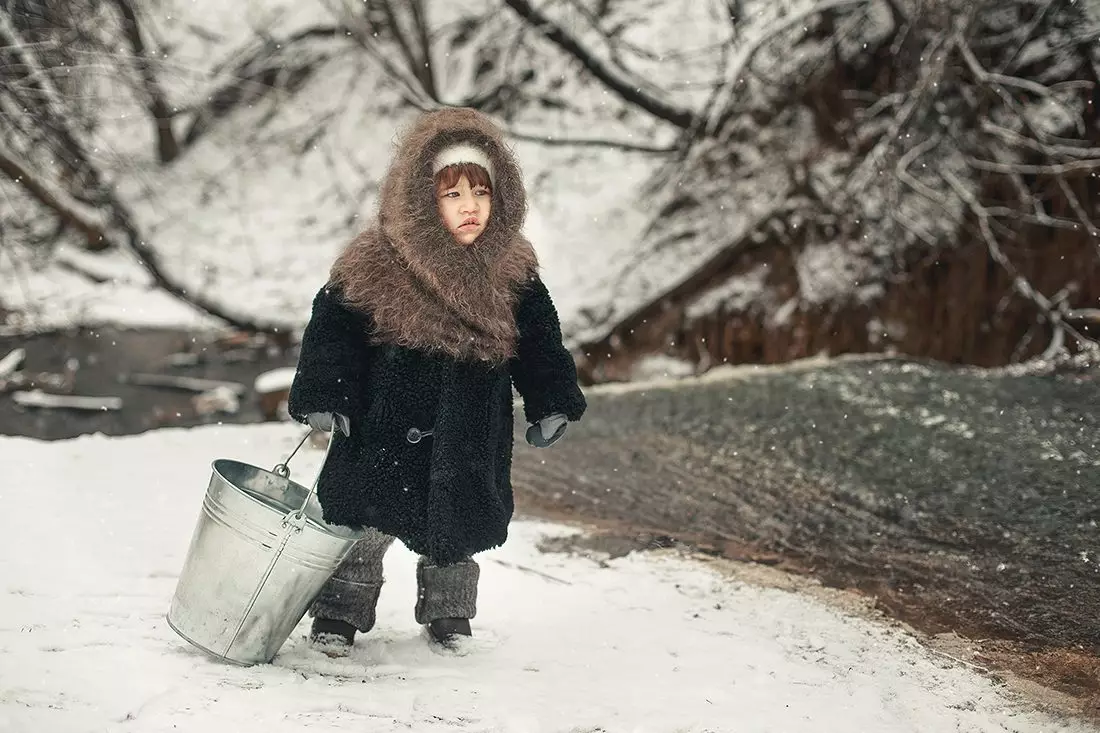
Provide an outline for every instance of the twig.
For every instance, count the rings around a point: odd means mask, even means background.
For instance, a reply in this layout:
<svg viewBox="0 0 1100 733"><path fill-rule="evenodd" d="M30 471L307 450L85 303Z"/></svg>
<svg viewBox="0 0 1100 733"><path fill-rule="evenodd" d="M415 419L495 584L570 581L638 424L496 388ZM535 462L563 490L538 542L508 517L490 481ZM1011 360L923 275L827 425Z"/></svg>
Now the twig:
<svg viewBox="0 0 1100 733"><path fill-rule="evenodd" d="M1077 221L1055 217L1045 214L1030 214L1006 207L987 207L986 212L993 218L1013 218L1024 222L1068 230L1077 230L1081 227Z"/></svg>
<svg viewBox="0 0 1100 733"><path fill-rule="evenodd" d="M942 35L934 41L926 54L931 57L940 56L900 110L890 126L863 160L852 172L845 183L844 188L851 193L863 189L866 184L864 180L875 166L879 165L887 150L898 138L901 131L912 119L921 104L932 89L936 88L945 71L953 42Z"/></svg>
<svg viewBox="0 0 1100 733"><path fill-rule="evenodd" d="M1033 164L1004 163L969 157L968 163L978 169L993 172L1003 173L1044 174L1056 175L1100 169L1100 159L1095 159L1072 161L1067 163L1038 165Z"/></svg>
<svg viewBox="0 0 1100 733"><path fill-rule="evenodd" d="M990 72L983 67L967 43L962 30L955 35L957 45L967 65L978 81L994 87L1003 98L1005 98L1003 87L1012 87L1026 91L1054 102L1060 102L1050 88L1031 80L994 73ZM1005 100L1011 107L1011 101Z"/></svg>
<svg viewBox="0 0 1100 733"><path fill-rule="evenodd" d="M434 99L439 99L439 94L435 72L435 67L431 52L432 48L429 36L429 22L425 0L411 0L410 5L421 53L423 79L428 93Z"/></svg>
<svg viewBox="0 0 1100 733"><path fill-rule="evenodd" d="M907 231L920 239L931 248L938 247L940 243L930 234L922 230L917 224L901 213L901 210L895 208L890 211L891 218L903 227Z"/></svg>
<svg viewBox="0 0 1100 733"><path fill-rule="evenodd" d="M70 260L60 257L55 257L53 263L60 269L69 271L86 279L95 284L104 284L112 282L112 278L89 271L82 266Z"/></svg>
<svg viewBox="0 0 1100 733"><path fill-rule="evenodd" d="M1071 207L1089 233L1094 237L1100 236L1100 230L1094 224L1078 198L1069 184L1062 175L1058 175L1056 178L1060 188L1067 199Z"/></svg>
<svg viewBox="0 0 1100 733"><path fill-rule="evenodd" d="M1019 144L1031 150L1051 157L1064 156L1079 158L1100 157L1100 148L1090 147L1079 147L1068 145L1043 143L1012 130L996 124L986 119L982 119L979 124L982 130L1010 142Z"/></svg>
<svg viewBox="0 0 1100 733"><path fill-rule="evenodd" d="M1042 84L1026 79L988 71L984 69L960 32L956 37L957 45L964 59L971 70L980 82L1017 88L1045 98L1051 98L1053 94L1052 90Z"/></svg>
<svg viewBox="0 0 1100 733"><path fill-rule="evenodd" d="M944 206L948 203L945 198L922 182L909 172L909 166L917 159L937 146L942 138L937 134L915 146L899 158L895 171L899 179L927 198Z"/></svg>
<svg viewBox="0 0 1100 733"><path fill-rule="evenodd" d="M1083 321L1093 324L1100 325L1100 309L1068 309L1063 312L1063 317L1068 320Z"/></svg>
<svg viewBox="0 0 1100 733"><path fill-rule="evenodd" d="M984 674L992 674L988 668L965 660L945 652L932 647L926 647L933 653L940 656L960 664L974 669Z"/></svg>

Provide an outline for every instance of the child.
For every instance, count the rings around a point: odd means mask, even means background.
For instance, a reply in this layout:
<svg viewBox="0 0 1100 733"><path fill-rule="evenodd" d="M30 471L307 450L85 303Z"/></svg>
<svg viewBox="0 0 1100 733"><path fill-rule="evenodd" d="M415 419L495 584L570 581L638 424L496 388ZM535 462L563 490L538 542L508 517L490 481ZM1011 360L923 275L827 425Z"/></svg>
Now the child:
<svg viewBox="0 0 1100 733"><path fill-rule="evenodd" d="M520 171L497 126L475 110L450 108L423 114L401 142L383 184L375 222L349 244L332 266L329 281L315 297L289 399L289 414L319 430L339 430L317 488L326 522L368 529L313 603L311 640L331 654L347 653L356 632L372 629L382 577L382 557L395 538L418 554L416 619L436 642L447 644L471 633L469 620L475 616L479 567L471 555L503 544L513 511L510 471L513 436L513 383L523 400L527 441L538 448L551 445L587 409L572 357L562 345L559 320L548 291L539 278L535 251L520 233L527 203Z"/></svg>

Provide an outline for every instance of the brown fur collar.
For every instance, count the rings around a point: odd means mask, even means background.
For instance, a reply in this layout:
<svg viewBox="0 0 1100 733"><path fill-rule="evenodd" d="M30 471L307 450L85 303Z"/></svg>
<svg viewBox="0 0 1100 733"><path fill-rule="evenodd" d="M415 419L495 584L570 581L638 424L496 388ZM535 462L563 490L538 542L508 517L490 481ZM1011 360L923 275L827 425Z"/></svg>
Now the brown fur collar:
<svg viewBox="0 0 1100 733"><path fill-rule="evenodd" d="M375 323L374 340L444 353L460 359L502 362L514 355L517 336L514 308L520 284L537 274L538 262L532 246L520 233L528 207L521 172L499 129L485 116L471 109L449 108L422 114L402 139L382 186L376 222L352 241L333 265L330 279L340 286L349 305L368 313ZM485 232L468 248L458 243L444 226L438 211L431 165L438 151L456 141L471 141L484 149L493 161L495 177L491 213Z"/></svg>

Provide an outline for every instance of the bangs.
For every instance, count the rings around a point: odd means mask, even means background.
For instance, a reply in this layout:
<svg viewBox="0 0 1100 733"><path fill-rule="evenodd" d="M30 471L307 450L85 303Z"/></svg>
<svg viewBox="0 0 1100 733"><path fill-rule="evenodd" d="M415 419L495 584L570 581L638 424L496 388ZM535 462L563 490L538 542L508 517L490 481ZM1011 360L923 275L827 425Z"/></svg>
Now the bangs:
<svg viewBox="0 0 1100 733"><path fill-rule="evenodd" d="M445 167L435 174L436 190L441 191L454 187L464 175L472 187L482 186L492 191L492 184L487 170L478 164L469 162L463 162L450 165Z"/></svg>

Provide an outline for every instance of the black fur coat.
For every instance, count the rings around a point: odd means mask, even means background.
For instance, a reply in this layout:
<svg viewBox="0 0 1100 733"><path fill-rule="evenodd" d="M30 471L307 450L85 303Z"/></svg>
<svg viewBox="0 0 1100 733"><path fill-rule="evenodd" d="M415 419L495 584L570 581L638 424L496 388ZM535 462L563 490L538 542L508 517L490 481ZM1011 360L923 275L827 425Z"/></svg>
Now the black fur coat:
<svg viewBox="0 0 1100 733"><path fill-rule="evenodd" d="M519 334L514 356L503 364L474 360L459 360L441 352L370 341L371 317L344 304L340 290L331 284L317 293L288 402L290 415L303 423L310 412L337 412L350 417L351 437L338 436L318 483L318 498L328 523L372 527L399 538L408 548L444 565L504 543L514 508L510 477L514 428L512 385L520 392L527 422L533 423L553 413L564 413L571 422L580 419L586 407L572 356L563 346L558 317L546 287L534 276L519 291L514 312ZM408 435L412 429L434 434L412 443Z"/></svg>

